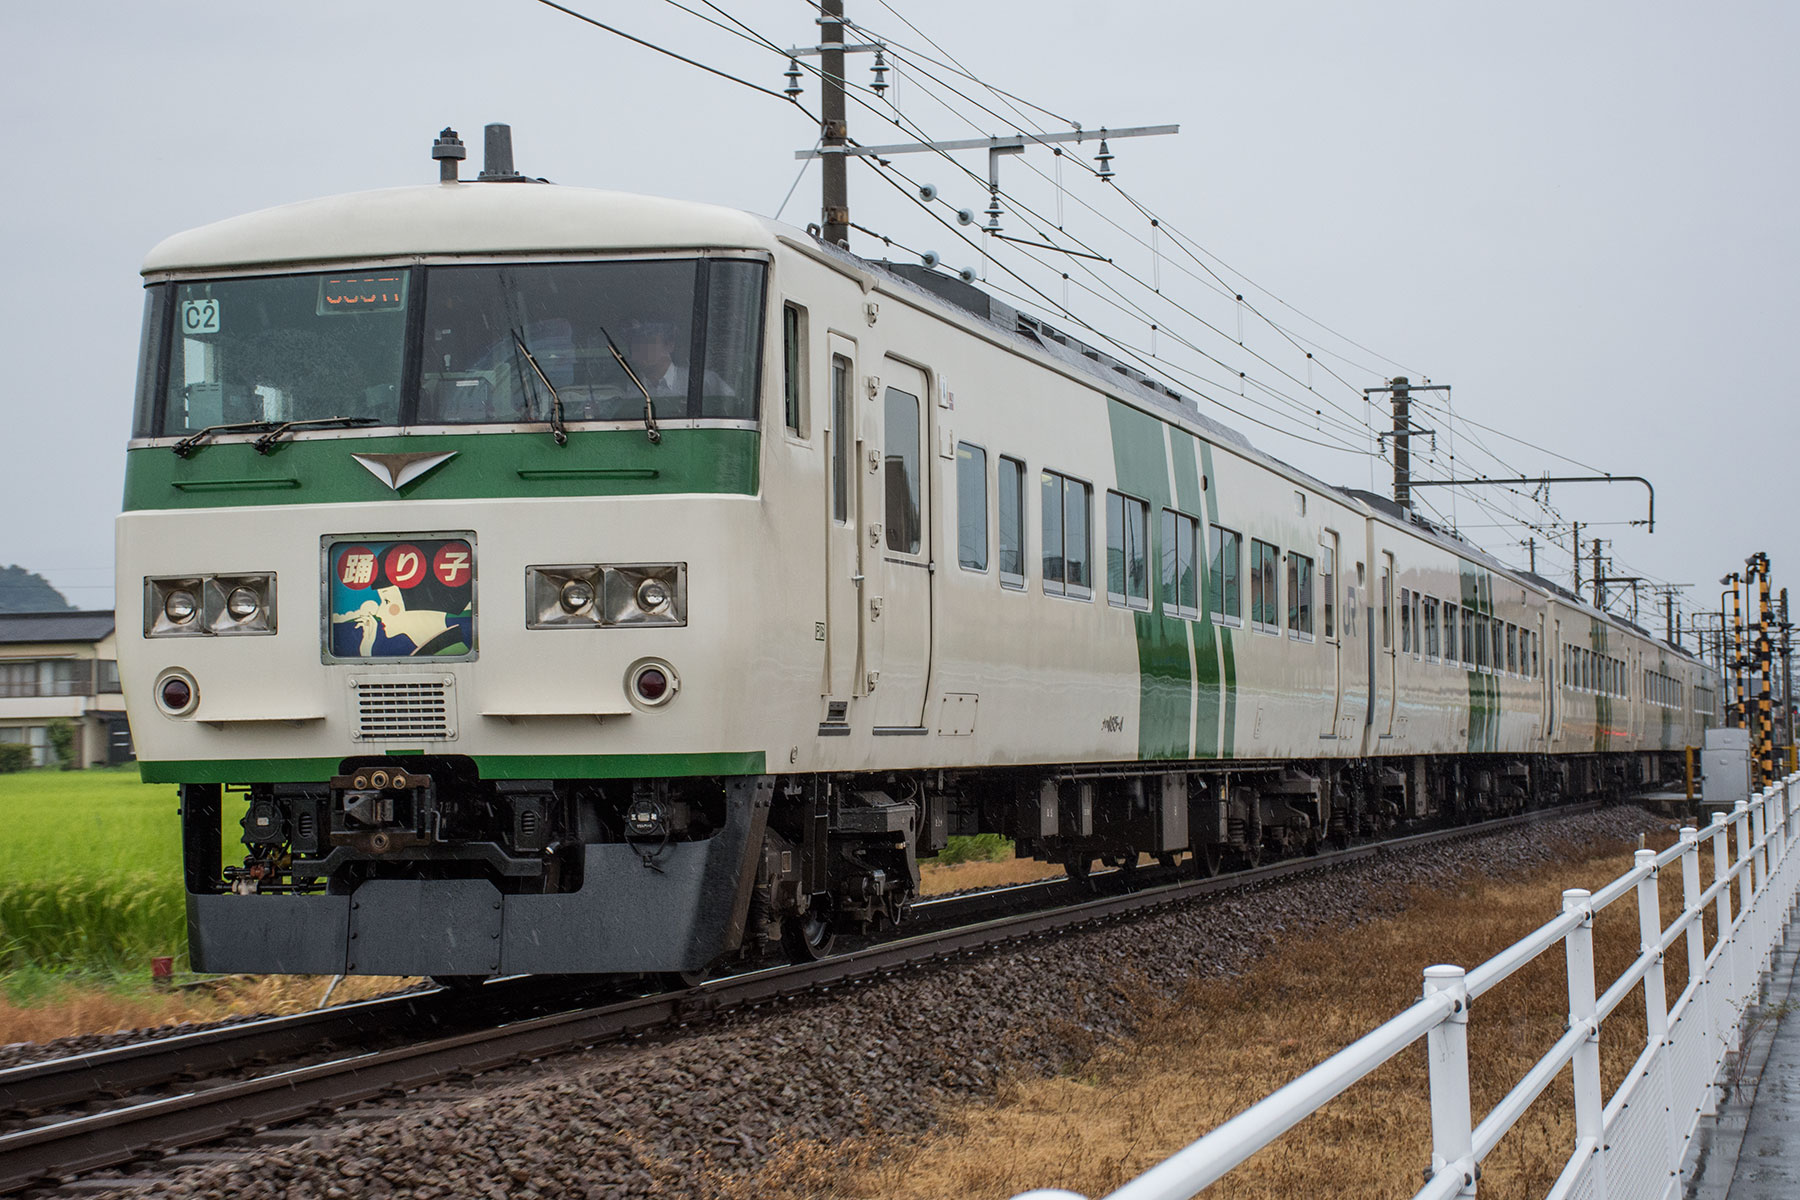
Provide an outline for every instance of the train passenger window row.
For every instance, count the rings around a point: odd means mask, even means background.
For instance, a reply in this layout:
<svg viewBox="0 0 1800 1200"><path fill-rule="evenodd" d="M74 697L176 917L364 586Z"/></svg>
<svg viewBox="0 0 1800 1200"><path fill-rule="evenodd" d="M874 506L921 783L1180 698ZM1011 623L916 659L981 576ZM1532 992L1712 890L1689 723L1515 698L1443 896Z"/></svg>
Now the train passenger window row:
<svg viewBox="0 0 1800 1200"><path fill-rule="evenodd" d="M1646 668L1643 673L1643 698L1652 704L1664 707L1682 707L1685 702L1685 687L1680 681L1656 671Z"/></svg>
<svg viewBox="0 0 1800 1200"><path fill-rule="evenodd" d="M1542 675L1538 633L1438 598L1402 588L1399 596L1401 651L1426 662L1440 662L1469 669L1536 679Z"/></svg>
<svg viewBox="0 0 1800 1200"><path fill-rule="evenodd" d="M1563 685L1572 690L1622 697L1626 695L1626 665L1623 661L1580 647L1564 646Z"/></svg>

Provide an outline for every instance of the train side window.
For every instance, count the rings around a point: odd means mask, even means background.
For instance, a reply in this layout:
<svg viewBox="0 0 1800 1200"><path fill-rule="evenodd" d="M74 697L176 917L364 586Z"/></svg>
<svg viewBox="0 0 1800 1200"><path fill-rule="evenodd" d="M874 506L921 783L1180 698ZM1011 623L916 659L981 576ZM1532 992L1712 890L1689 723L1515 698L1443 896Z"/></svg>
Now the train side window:
<svg viewBox="0 0 1800 1200"><path fill-rule="evenodd" d="M1199 568L1197 563L1198 523L1196 518L1164 508L1161 515L1161 582L1162 604L1165 615L1193 620L1199 616L1198 597Z"/></svg>
<svg viewBox="0 0 1800 1200"><path fill-rule="evenodd" d="M1517 627L1509 623L1506 628L1506 650L1507 668L1510 674L1520 674L1518 639L1519 631Z"/></svg>
<svg viewBox="0 0 1800 1200"><path fill-rule="evenodd" d="M1022 461L1001 455L998 460L997 499L998 533L998 572L1002 586L1021 590L1025 585L1024 495L1025 467Z"/></svg>
<svg viewBox="0 0 1800 1200"><path fill-rule="evenodd" d="M855 438L851 429L851 364L843 355L832 355L831 371L832 403L831 427L832 455L833 519L842 525L849 522L850 449Z"/></svg>
<svg viewBox="0 0 1800 1200"><path fill-rule="evenodd" d="M1400 596L1401 652L1411 654L1414 640L1414 625L1412 615L1412 594L1409 588L1401 588Z"/></svg>
<svg viewBox="0 0 1800 1200"><path fill-rule="evenodd" d="M1490 663L1492 671L1496 674L1502 674L1506 668L1505 641L1505 623L1496 618L1490 618L1490 630L1492 653Z"/></svg>
<svg viewBox="0 0 1800 1200"><path fill-rule="evenodd" d="M1442 658L1444 662L1453 665L1458 662L1458 648L1459 644L1458 631L1458 605L1446 601L1444 605L1444 642Z"/></svg>
<svg viewBox="0 0 1800 1200"><path fill-rule="evenodd" d="M1541 678L1541 668L1539 651L1540 643L1540 635L1535 631L1530 631L1528 635L1530 640L1530 677L1535 678Z"/></svg>
<svg viewBox="0 0 1800 1200"><path fill-rule="evenodd" d="M1477 667L1477 640L1476 613L1465 605L1462 610L1462 622L1463 662L1465 667L1472 669Z"/></svg>
<svg viewBox="0 0 1800 1200"><path fill-rule="evenodd" d="M1043 587L1046 594L1061 595L1084 600L1091 597L1091 486L1083 481L1045 469L1041 474L1043 544L1042 549Z"/></svg>
<svg viewBox="0 0 1800 1200"><path fill-rule="evenodd" d="M921 543L921 506L919 462L920 415L918 398L897 388L888 387L885 396L884 430L885 446L885 541L888 549L906 553L917 553Z"/></svg>
<svg viewBox="0 0 1800 1200"><path fill-rule="evenodd" d="M1335 595L1336 559L1335 534L1327 532L1320 548L1320 568L1323 635L1327 640L1335 637L1336 599Z"/></svg>
<svg viewBox="0 0 1800 1200"><path fill-rule="evenodd" d="M1304 641L1313 641L1313 560L1309 557L1291 552L1288 556L1287 582L1288 592L1287 624L1290 637Z"/></svg>
<svg viewBox="0 0 1800 1200"><path fill-rule="evenodd" d="M1108 532L1108 602L1115 606L1145 610L1149 609L1149 582L1147 561L1148 521L1148 506L1146 502L1109 490L1106 495Z"/></svg>
<svg viewBox="0 0 1800 1200"><path fill-rule="evenodd" d="M980 447L958 442L956 453L958 545L959 566L967 570L985 573L988 568L988 504L986 450Z"/></svg>
<svg viewBox="0 0 1800 1200"><path fill-rule="evenodd" d="M1383 649L1391 649L1394 641L1394 631L1392 610L1393 592L1392 568L1384 564L1381 571L1381 605L1382 645Z"/></svg>
<svg viewBox="0 0 1800 1200"><path fill-rule="evenodd" d="M1277 588L1277 565L1280 552L1276 546L1254 538L1251 542L1250 571L1251 599L1251 623L1253 627L1268 632L1280 632L1279 598Z"/></svg>
<svg viewBox="0 0 1800 1200"><path fill-rule="evenodd" d="M805 349L806 311L793 303L783 305L784 418L787 431L797 436L804 436L803 417L803 400L806 358Z"/></svg>
<svg viewBox="0 0 1800 1200"><path fill-rule="evenodd" d="M1242 535L1214 524L1209 531L1209 565L1208 606L1214 620L1235 625L1242 622L1241 593Z"/></svg>
<svg viewBox="0 0 1800 1200"><path fill-rule="evenodd" d="M1440 655L1441 637L1439 622L1439 602L1435 597L1425 596L1421 605L1422 626L1424 639L1423 653L1426 660L1432 662L1438 661Z"/></svg>

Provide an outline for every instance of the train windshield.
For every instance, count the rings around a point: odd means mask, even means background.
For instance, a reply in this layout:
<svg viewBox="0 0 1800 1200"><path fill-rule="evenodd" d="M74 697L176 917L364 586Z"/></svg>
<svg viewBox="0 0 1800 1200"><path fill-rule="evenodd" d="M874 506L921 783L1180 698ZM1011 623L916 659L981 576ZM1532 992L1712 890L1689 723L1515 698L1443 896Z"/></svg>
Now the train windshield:
<svg viewBox="0 0 1800 1200"><path fill-rule="evenodd" d="M647 393L657 419L756 420L765 265L733 259L660 259L565 263L467 265L244 278L154 285L147 306L136 436L178 436L214 426L351 419L383 426L550 422L555 395L566 422L643 420Z"/></svg>

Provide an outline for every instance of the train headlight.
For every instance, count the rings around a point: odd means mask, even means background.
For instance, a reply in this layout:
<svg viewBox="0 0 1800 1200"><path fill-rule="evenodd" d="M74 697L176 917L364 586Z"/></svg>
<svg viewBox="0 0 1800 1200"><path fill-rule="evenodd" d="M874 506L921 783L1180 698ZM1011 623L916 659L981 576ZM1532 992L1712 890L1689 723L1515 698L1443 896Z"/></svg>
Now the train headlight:
<svg viewBox="0 0 1800 1200"><path fill-rule="evenodd" d="M210 576L145 578L144 637L262 634L275 633L275 574L269 573Z"/></svg>
<svg viewBox="0 0 1800 1200"><path fill-rule="evenodd" d="M199 610L198 602L192 592L182 587L170 592L163 602L163 613L173 624L184 625L193 620Z"/></svg>
<svg viewBox="0 0 1800 1200"><path fill-rule="evenodd" d="M559 593L559 604L565 613L575 614L591 607L596 594L592 585L586 578L575 578L563 583Z"/></svg>
<svg viewBox="0 0 1800 1200"><path fill-rule="evenodd" d="M663 564L587 564L531 566L526 569L527 625L531 629L630 626L686 626L686 566L681 563Z"/></svg>

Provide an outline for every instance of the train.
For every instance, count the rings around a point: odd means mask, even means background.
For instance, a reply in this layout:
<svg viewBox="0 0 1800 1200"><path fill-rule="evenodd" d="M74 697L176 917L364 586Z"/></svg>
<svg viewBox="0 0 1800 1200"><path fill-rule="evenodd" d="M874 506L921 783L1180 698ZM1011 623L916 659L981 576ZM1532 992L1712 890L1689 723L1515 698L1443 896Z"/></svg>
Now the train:
<svg viewBox="0 0 1800 1200"><path fill-rule="evenodd" d="M136 399L117 540L120 672L144 780L178 784L190 955L195 970L428 976L457 983L520 973L688 978L738 962L828 955L836 937L900 924L919 890L919 862L957 834L996 832L1079 881L1097 866L1157 861L1200 874L1345 843L1426 818L1456 820L1666 782L1720 714L1718 675L1688 653L1376 495L1315 480L1202 414L1198 400L940 268L865 259L806 230L718 206L532 181L501 161L464 180L460 138L446 129L434 145L438 182L285 204L172 236L150 251Z"/></svg>

